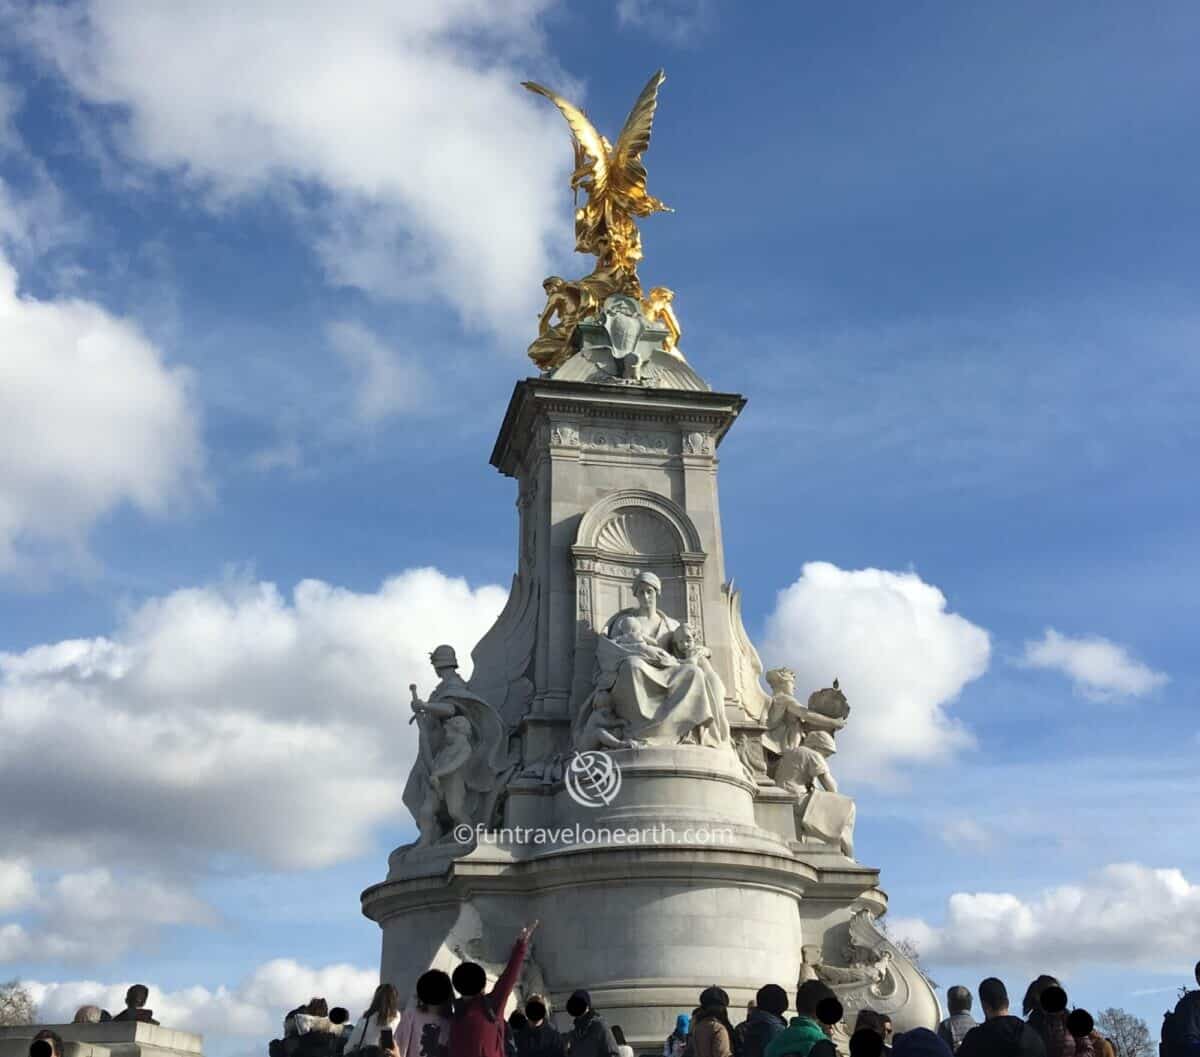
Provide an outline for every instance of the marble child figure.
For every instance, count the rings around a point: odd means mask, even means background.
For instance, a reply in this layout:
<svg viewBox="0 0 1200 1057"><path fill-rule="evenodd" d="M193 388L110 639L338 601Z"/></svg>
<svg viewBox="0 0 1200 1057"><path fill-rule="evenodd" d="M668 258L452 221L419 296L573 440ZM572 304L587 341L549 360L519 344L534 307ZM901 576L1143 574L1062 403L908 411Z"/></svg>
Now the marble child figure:
<svg viewBox="0 0 1200 1057"><path fill-rule="evenodd" d="M712 652L697 640L695 629L689 623L682 623L672 633L671 652L682 661L697 664L705 674L709 687L721 687L717 699L722 705L713 709L713 722L696 729L702 744L725 746L732 744L729 723L723 707L724 689L719 677L711 663Z"/></svg>
<svg viewBox="0 0 1200 1057"><path fill-rule="evenodd" d="M574 748L580 752L633 748L644 743L624 736L626 724L612 709L611 698L607 693L602 692L597 694L591 709L575 737Z"/></svg>

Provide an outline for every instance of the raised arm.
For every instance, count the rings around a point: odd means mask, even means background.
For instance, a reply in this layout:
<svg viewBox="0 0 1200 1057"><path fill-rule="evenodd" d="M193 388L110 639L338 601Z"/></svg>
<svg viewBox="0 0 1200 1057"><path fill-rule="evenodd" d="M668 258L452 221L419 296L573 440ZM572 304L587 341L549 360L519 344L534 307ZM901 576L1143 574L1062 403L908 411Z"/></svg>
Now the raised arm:
<svg viewBox="0 0 1200 1057"><path fill-rule="evenodd" d="M492 1007L498 1014L502 1013L521 973L528 953L530 939L538 924L536 920L531 924L522 929L514 944L505 968L489 995Z"/></svg>

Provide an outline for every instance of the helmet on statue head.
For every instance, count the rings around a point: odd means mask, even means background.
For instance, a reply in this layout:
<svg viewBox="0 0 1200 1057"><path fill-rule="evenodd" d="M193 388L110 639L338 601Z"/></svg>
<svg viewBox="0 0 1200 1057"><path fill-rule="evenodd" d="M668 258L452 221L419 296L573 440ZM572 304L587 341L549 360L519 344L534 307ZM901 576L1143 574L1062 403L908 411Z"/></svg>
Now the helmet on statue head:
<svg viewBox="0 0 1200 1057"><path fill-rule="evenodd" d="M439 670L443 668L449 668L458 669L458 663L455 650L452 646L446 645L439 645L430 655L430 659L435 670Z"/></svg>

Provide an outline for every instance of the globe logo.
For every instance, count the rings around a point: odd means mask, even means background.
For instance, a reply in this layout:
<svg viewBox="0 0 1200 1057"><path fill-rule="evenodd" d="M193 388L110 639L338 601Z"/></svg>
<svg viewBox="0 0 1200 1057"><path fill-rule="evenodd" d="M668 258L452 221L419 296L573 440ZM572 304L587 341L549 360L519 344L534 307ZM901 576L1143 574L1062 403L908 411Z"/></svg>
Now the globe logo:
<svg viewBox="0 0 1200 1057"><path fill-rule="evenodd" d="M564 784L569 796L581 806L595 808L612 804L619 792L622 781L620 768L610 755L602 751L586 751L575 755L569 762L564 773Z"/></svg>

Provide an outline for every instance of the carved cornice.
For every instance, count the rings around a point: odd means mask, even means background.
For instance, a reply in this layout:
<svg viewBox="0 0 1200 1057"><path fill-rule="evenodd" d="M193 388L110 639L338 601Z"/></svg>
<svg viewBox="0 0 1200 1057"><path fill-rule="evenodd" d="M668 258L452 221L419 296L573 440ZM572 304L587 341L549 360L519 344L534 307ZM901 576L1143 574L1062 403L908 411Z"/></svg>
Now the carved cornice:
<svg viewBox="0 0 1200 1057"><path fill-rule="evenodd" d="M632 455L710 458L746 403L741 395L679 390L599 387L585 383L529 379L516 384L490 462L508 476L518 477L531 449L548 448L619 452L628 457Z"/></svg>

